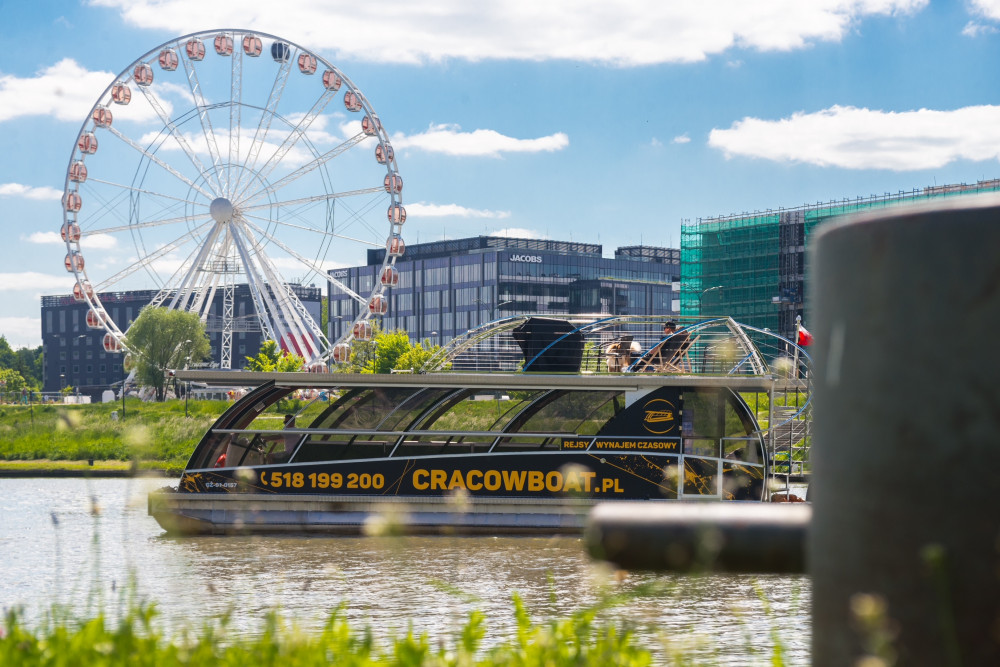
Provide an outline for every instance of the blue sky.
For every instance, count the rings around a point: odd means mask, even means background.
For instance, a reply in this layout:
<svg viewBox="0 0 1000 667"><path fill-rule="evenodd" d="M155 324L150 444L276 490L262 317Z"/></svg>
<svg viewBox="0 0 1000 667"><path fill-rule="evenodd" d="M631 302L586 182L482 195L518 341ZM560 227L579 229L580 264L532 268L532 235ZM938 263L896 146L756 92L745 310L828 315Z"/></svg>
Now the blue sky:
<svg viewBox="0 0 1000 667"><path fill-rule="evenodd" d="M705 1L700 3L434 0L403 2L144 0L44 1L0 4L0 156L0 259L0 330L14 346L40 344L39 295L69 293L75 281L62 267L67 248L58 239L65 174L81 125L119 72L163 43L192 32L224 28L247 29L278 35L314 52L346 73L377 111L395 149L408 216L403 235L409 243L484 234L506 234L603 243L606 255L622 244L679 245L681 220L1000 177L1000 0L931 3L925 0ZM82 241L91 282L98 283L167 243L151 236L137 247L129 234ZM337 141L356 122L339 103L316 120L320 141ZM364 263L364 244L338 243L320 268ZM143 138L156 121L131 104L119 126ZM279 228L275 233L303 254L311 253L311 241ZM205 98L229 97L232 88L206 77ZM288 114L307 113L311 99L287 93ZM154 287L138 275L115 284L117 289ZM91 175L110 177L95 161ZM102 147L115 143L99 134Z"/></svg>

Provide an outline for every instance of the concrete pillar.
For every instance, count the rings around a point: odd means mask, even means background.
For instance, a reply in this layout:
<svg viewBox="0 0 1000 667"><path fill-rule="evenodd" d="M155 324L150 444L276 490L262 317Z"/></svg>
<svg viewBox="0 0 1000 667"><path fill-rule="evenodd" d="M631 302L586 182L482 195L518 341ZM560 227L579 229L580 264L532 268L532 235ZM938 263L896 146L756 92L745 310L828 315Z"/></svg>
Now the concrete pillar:
<svg viewBox="0 0 1000 667"><path fill-rule="evenodd" d="M849 666L861 655L878 655L902 665L1000 665L1000 346L1000 196L959 197L945 203L863 216L820 230L811 247L812 310L805 322L814 335L816 371L812 501L813 517L807 540L808 569L813 579L813 664Z"/></svg>

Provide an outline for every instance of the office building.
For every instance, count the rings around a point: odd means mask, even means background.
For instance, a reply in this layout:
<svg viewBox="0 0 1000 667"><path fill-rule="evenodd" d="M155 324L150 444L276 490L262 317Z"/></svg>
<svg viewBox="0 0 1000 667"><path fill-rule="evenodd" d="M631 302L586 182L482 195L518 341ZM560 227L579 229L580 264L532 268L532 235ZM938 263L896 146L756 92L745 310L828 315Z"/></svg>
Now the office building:
<svg viewBox="0 0 1000 667"><path fill-rule="evenodd" d="M90 328L87 323L88 304L68 295L42 296L41 315L44 356L43 392L59 392L65 387L72 387L96 400L112 385L120 383L123 377L122 354L106 352L103 345L105 329ZM256 356L263 340L248 285L236 285L233 291L233 328L231 358L232 368L243 368L246 356ZM154 289L117 292L99 293L98 297L105 310L118 327L125 330L158 292ZM218 367L221 353L223 293L220 289L216 294L206 322L206 330L212 346L211 358L204 363ZM292 289L316 322L320 322L322 291L320 287L292 285Z"/></svg>
<svg viewBox="0 0 1000 667"><path fill-rule="evenodd" d="M404 329L414 341L426 339L441 344L489 321L513 314L535 314L553 316L576 314L675 314L679 306L680 250L636 245L617 249L613 258L604 258L600 244L487 236L410 245L395 265L399 273L399 284L388 291L389 309L381 321L384 329ZM362 296L370 293L386 250L368 250L367 265L331 271L331 276ZM329 335L333 341L343 335L364 306L331 285L329 303Z"/></svg>

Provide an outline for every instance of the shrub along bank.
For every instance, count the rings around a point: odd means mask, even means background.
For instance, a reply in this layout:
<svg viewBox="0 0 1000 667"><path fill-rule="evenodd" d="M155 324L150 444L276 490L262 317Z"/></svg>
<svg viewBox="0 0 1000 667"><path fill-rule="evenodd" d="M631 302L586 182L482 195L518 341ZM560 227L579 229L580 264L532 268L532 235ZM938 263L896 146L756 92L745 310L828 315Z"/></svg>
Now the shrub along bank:
<svg viewBox="0 0 1000 667"><path fill-rule="evenodd" d="M123 413L121 403L78 405L42 405L26 406L0 405L0 469L23 469L33 461L39 470L72 469L93 460L95 470L117 468L164 469L173 473L182 469L194 448L209 427L230 404L224 401L189 401L186 417L184 401L178 400L161 403L149 403L128 399Z"/></svg>

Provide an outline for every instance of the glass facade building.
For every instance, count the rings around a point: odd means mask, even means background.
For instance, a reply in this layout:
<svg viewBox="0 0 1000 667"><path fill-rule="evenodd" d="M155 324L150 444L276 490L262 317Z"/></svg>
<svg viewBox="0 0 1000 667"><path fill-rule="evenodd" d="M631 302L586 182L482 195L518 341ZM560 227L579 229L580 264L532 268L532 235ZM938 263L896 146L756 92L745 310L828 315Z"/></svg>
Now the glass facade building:
<svg viewBox="0 0 1000 667"><path fill-rule="evenodd" d="M439 344L489 321L513 314L565 315L570 314L676 314L679 307L680 250L642 246L619 248L613 258L603 258L601 245L561 241L481 236L407 246L405 255L396 262L400 283L388 291L389 311L380 321L384 330L404 329L413 341L427 339ZM386 250L368 250L367 265L330 271L330 275L360 295L369 294ZM331 285L329 301L329 333L332 341L345 334L363 306Z"/></svg>
<svg viewBox="0 0 1000 667"><path fill-rule="evenodd" d="M104 329L90 329L86 322L88 303L76 301L72 295L42 296L41 310L42 340L44 353L43 392L57 392L66 387L75 387L82 394L98 399L104 391L123 380L122 353L107 353L103 347ZM232 367L243 368L246 356L254 356L259 352L262 336L249 287L244 284L234 286L233 297ZM133 322L143 307L149 304L159 291L153 290L98 293L101 302L111 319L123 330ZM210 364L218 366L221 353L223 294L221 290L216 293L205 325L212 347ZM320 287L292 285L293 290L316 322L320 323L322 291Z"/></svg>
<svg viewBox="0 0 1000 667"><path fill-rule="evenodd" d="M1000 178L976 183L927 187L923 189L798 207L714 218L704 218L682 224L681 249L682 314L700 316L730 316L741 323L778 332L789 339L794 335L796 316L804 316L809 306L806 287L808 270L806 248L813 232L818 225L840 216L926 201L1000 191Z"/></svg>

